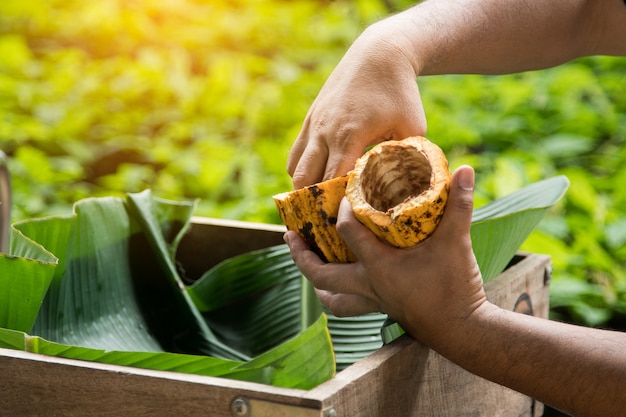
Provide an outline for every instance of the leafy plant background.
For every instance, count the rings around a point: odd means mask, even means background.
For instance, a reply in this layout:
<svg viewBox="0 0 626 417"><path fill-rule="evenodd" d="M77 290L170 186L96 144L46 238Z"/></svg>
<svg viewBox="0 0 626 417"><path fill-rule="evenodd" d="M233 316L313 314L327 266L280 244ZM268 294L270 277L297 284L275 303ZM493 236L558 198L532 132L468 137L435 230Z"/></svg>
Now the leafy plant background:
<svg viewBox="0 0 626 417"><path fill-rule="evenodd" d="M325 80L355 37L369 23L414 4L405 0L209 0L102 0L95 2L72 0L5 0L0 3L0 147L9 157L13 183L13 220L69 212L73 203L87 196L119 195L151 188L156 196L174 199L200 199L196 215L280 224L271 196L292 188L285 170L287 155L309 106ZM453 75L421 78L419 82L429 122L429 137L444 148L453 168L467 162L477 169L477 207L543 178L564 174L572 183L564 200L549 215L525 243L522 249L553 256L552 318L590 325L626 329L626 163L626 59L593 56L552 69L504 76Z"/></svg>

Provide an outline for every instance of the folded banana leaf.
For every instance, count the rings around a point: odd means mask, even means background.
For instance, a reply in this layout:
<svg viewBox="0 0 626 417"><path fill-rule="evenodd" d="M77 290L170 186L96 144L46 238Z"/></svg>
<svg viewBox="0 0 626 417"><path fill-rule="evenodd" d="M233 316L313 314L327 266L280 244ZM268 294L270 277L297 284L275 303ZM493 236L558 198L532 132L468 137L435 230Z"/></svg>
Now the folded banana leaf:
<svg viewBox="0 0 626 417"><path fill-rule="evenodd" d="M288 336L281 335L273 340L264 342L266 349L250 355L217 336L194 303L176 269L174 258L177 245L188 226L195 204L173 202L155 198L147 191L122 198L98 198L82 200L75 205L73 215L20 222L13 225L13 246L17 246L15 253L38 252L37 257L18 258L20 263L26 264L34 259L44 258L47 262L39 262L48 273L47 284L38 289L46 295L41 308L35 303L11 303L0 323L0 327L12 330L0 330L0 346L65 357L168 370L188 370L204 375L225 376L296 388L308 388L329 379L335 372L333 353L324 315L304 330L299 326L290 329ZM33 278L16 275L8 276L5 267L15 256L0 257L0 270L8 288L19 279L35 282ZM15 317L30 317L37 319L14 326ZM9 305L6 292L0 293L0 305ZM272 258L264 263L274 269ZM283 313L278 309L273 312L280 318Z"/></svg>
<svg viewBox="0 0 626 417"><path fill-rule="evenodd" d="M255 356L271 347L278 340L286 340L299 332L301 327L302 301L301 296L302 276L292 260L287 245L280 245L271 248L250 252L224 261L206 273L188 288L188 292L202 313L205 320L220 338L250 356Z"/></svg>
<svg viewBox="0 0 626 417"><path fill-rule="evenodd" d="M47 251L40 245L30 240L19 233L14 233L8 255L0 252L0 327L27 332L31 330L36 319L41 304L47 292L54 275L58 260L54 255Z"/></svg>

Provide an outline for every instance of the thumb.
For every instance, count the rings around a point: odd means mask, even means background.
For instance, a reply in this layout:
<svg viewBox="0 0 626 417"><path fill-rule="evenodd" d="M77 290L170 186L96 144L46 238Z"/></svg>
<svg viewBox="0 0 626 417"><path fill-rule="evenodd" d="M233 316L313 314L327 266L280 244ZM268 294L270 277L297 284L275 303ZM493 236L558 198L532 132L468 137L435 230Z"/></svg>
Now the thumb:
<svg viewBox="0 0 626 417"><path fill-rule="evenodd" d="M339 234L358 259L362 261L366 259L373 253L381 253L385 244L376 237L376 235L357 219L348 200L344 197L341 202L337 219L336 227Z"/></svg>
<svg viewBox="0 0 626 417"><path fill-rule="evenodd" d="M442 234L448 234L458 236L464 234L469 234L470 230L473 211L474 195L474 171L472 167L466 165L460 167L453 173L449 195L443 218L436 232Z"/></svg>

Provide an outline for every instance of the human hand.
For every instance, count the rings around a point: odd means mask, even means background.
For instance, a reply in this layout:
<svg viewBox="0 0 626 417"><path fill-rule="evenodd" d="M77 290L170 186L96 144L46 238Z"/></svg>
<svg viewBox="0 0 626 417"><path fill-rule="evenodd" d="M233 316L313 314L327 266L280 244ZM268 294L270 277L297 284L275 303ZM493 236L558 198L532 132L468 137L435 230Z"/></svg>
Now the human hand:
<svg viewBox="0 0 626 417"><path fill-rule="evenodd" d="M354 43L330 76L313 103L304 121L302 129L291 150L287 167L296 189L345 174L354 167L354 163L365 151L368 146L387 140L398 140L410 136L425 135L426 121L416 80L416 73L397 37L388 36L389 31L385 25L379 24L369 28Z"/></svg>
<svg viewBox="0 0 626 417"><path fill-rule="evenodd" d="M460 167L453 175L448 202L442 219L437 229L429 238L412 248L399 249L382 242L355 218L347 200L342 200L337 225L338 231L360 261L351 264L325 263L306 247L304 243L295 232L287 232L285 236L296 264L316 289L319 298L329 311L338 316L358 315L378 311L386 313L400 324L409 334L428 344L442 343L450 332L486 302L479 269L471 247L470 230L473 207L473 170L469 167Z"/></svg>

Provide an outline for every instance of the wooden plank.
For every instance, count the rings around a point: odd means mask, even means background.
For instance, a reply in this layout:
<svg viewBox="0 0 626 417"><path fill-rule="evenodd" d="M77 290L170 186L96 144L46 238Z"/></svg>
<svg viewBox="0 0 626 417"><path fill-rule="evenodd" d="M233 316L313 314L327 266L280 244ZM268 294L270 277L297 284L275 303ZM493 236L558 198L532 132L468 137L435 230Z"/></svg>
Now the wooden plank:
<svg viewBox="0 0 626 417"><path fill-rule="evenodd" d="M320 401L303 398L305 391L275 387L240 381L170 372L149 370L45 356L19 351L0 349L0 369L2 373L0 380L0 416L116 416L120 415L143 416L199 416L232 417L231 405L237 397L254 398L275 404L288 405L309 410L321 410ZM319 415L318 411L305 416Z"/></svg>

